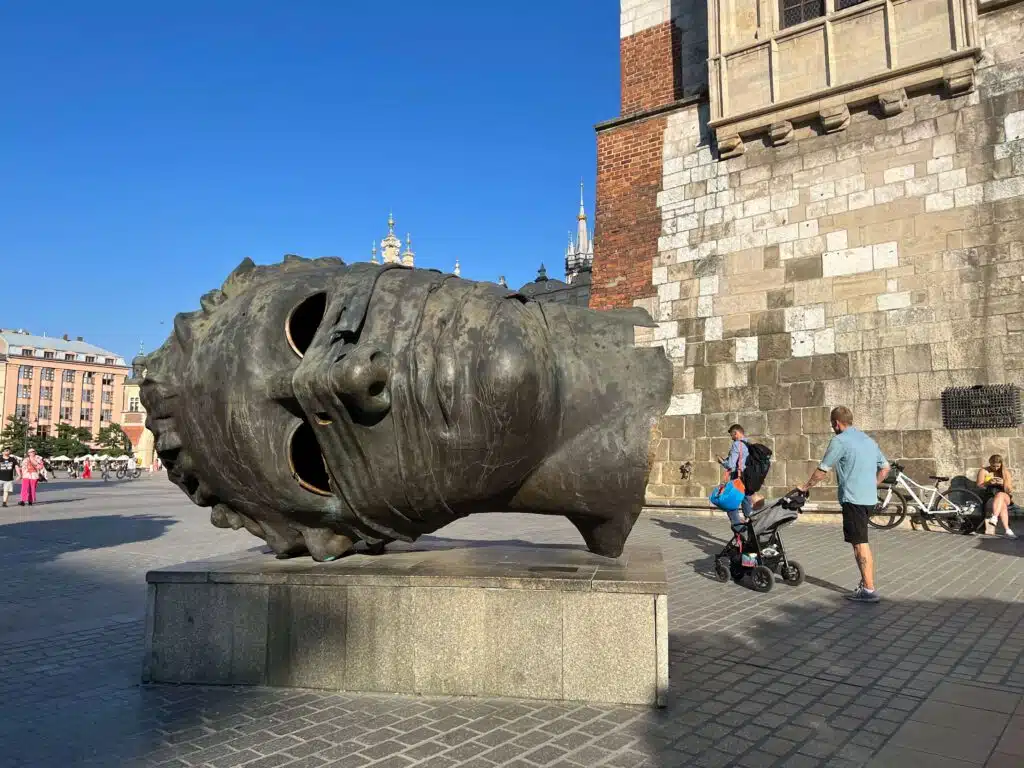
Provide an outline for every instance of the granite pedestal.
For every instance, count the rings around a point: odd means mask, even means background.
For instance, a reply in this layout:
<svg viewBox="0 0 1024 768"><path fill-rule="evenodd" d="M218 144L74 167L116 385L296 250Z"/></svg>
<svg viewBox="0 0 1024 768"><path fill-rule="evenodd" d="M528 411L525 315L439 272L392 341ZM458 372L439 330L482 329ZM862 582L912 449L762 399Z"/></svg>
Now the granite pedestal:
<svg viewBox="0 0 1024 768"><path fill-rule="evenodd" d="M260 550L150 571L143 680L150 682L278 686L433 695L462 695L663 705L668 683L668 651L666 577L660 550L632 546L618 559L602 558L581 548L492 544L450 547L437 540L397 549L381 556L353 555L331 563L316 563L306 558L277 561Z"/></svg>

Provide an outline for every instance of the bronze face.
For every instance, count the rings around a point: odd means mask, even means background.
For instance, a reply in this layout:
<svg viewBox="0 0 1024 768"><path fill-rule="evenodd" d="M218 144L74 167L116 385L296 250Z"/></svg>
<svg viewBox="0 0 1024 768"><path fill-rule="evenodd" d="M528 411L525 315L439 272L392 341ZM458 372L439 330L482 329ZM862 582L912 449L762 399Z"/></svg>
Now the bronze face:
<svg viewBox="0 0 1024 768"><path fill-rule="evenodd" d="M150 357L142 397L168 473L198 504L214 506L214 524L245 528L264 538L282 557L310 551L316 559L332 559L360 540L376 546L395 539L410 540L472 512L518 510L576 514L579 494L560 511L550 498L551 479L538 480L550 459L579 437L579 396L616 390L582 380L601 373L591 363L576 366L557 334L574 328L554 329L542 306L493 284L471 282L430 271L292 258L277 267L261 268L244 261L221 290L204 296L202 312L176 318L174 336ZM633 419L645 424L665 409L671 372L661 353L640 355L664 385L664 398L648 395ZM570 326L592 312L577 309ZM608 416L594 412L593 427Z"/></svg>

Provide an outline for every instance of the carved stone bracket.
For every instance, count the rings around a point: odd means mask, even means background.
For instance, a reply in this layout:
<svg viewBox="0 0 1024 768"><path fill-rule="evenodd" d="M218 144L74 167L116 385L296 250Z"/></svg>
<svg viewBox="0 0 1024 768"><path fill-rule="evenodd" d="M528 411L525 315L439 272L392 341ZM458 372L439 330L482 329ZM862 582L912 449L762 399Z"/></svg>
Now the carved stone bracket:
<svg viewBox="0 0 1024 768"><path fill-rule="evenodd" d="M743 141L739 134L718 135L717 139L720 159L726 159L742 155L745 151L745 146Z"/></svg>
<svg viewBox="0 0 1024 768"><path fill-rule="evenodd" d="M792 139L793 133L793 124L789 121L781 121L771 125L769 131L771 142L773 146L780 146L786 144Z"/></svg>
<svg viewBox="0 0 1024 768"><path fill-rule="evenodd" d="M944 84L947 94L952 97L967 94L973 92L975 88L975 74L974 69L970 69L948 75L944 80Z"/></svg>
<svg viewBox="0 0 1024 768"><path fill-rule="evenodd" d="M884 117L890 117L895 116L903 112L907 108L909 103L907 94L905 89L902 88L880 94L877 99Z"/></svg>
<svg viewBox="0 0 1024 768"><path fill-rule="evenodd" d="M823 108L819 113L819 117L821 121L825 133L832 133L845 130L850 124L851 117L849 109L845 104L836 106Z"/></svg>

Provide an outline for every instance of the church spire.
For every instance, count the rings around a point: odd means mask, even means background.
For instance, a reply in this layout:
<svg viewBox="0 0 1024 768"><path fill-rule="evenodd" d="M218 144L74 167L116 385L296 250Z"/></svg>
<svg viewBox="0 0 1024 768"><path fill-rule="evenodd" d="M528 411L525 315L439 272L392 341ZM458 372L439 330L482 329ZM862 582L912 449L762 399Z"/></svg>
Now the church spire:
<svg viewBox="0 0 1024 768"><path fill-rule="evenodd" d="M581 178L580 189L580 205L578 217L577 237L576 248L576 253L587 253L589 249L588 241L589 242L587 222L587 218L584 206L584 184Z"/></svg>
<svg viewBox="0 0 1024 768"><path fill-rule="evenodd" d="M404 253L401 254L401 263L406 266L410 267L414 266L414 253L411 247L411 235L407 232L406 241L406 247Z"/></svg>

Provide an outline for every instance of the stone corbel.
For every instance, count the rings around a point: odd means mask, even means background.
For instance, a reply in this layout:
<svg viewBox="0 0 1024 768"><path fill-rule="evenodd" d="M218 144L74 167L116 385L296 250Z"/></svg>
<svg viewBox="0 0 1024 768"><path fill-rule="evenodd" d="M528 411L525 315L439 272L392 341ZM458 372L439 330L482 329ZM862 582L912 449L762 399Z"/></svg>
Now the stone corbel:
<svg viewBox="0 0 1024 768"><path fill-rule="evenodd" d="M845 130L849 126L851 118L849 110L846 104L823 108L819 113L820 120L825 133L832 133Z"/></svg>
<svg viewBox="0 0 1024 768"><path fill-rule="evenodd" d="M793 133L793 124L789 121L781 121L771 125L769 129L769 134L771 142L773 146L781 146L786 144L792 139Z"/></svg>
<svg viewBox="0 0 1024 768"><path fill-rule="evenodd" d="M884 93L878 96L878 102L882 112L885 117L893 117L905 111L909 104L907 94L905 89L901 88L896 90Z"/></svg>
<svg viewBox="0 0 1024 768"><path fill-rule="evenodd" d="M727 159L742 155L745 151L745 144L737 132L732 134L718 135L717 139L719 154L721 159Z"/></svg>
<svg viewBox="0 0 1024 768"><path fill-rule="evenodd" d="M944 79L944 84L947 95L951 97L964 95L973 92L975 88L975 73L973 69L963 71L948 75Z"/></svg>

